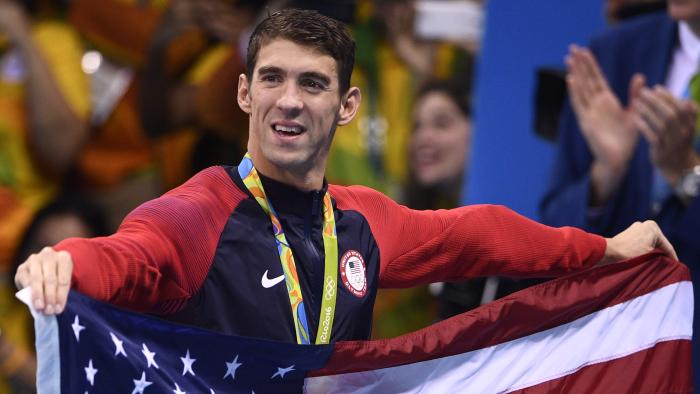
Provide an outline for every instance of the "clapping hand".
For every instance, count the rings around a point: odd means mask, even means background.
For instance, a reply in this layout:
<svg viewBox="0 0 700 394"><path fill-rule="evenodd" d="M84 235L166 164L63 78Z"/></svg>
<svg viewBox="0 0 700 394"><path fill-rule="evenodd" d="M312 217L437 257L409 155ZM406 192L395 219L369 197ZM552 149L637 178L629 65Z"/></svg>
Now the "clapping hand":
<svg viewBox="0 0 700 394"><path fill-rule="evenodd" d="M619 100L611 90L590 50L572 45L566 60L568 70L567 83L570 100L583 134L593 155L592 177L593 197L601 205L613 193L625 171L638 140L639 133L635 125L635 119L632 107L623 107ZM634 103L645 83L642 74L635 74L629 83L629 102Z"/></svg>
<svg viewBox="0 0 700 394"><path fill-rule="evenodd" d="M675 98L668 90L660 86L652 88L643 88L634 104L634 117L635 125L648 142L651 162L660 170L662 174L671 185L675 185L684 171L700 163L698 156L693 147L698 109L696 104L690 100L683 100Z"/></svg>

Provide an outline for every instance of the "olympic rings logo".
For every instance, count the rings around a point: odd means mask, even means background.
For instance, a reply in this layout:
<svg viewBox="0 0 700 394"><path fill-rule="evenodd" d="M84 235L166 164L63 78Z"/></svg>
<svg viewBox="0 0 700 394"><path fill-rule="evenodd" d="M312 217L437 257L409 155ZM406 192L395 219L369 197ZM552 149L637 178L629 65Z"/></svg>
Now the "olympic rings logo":
<svg viewBox="0 0 700 394"><path fill-rule="evenodd" d="M328 300L335 296L336 286L335 282L331 276L327 276L326 279L324 295L325 299Z"/></svg>

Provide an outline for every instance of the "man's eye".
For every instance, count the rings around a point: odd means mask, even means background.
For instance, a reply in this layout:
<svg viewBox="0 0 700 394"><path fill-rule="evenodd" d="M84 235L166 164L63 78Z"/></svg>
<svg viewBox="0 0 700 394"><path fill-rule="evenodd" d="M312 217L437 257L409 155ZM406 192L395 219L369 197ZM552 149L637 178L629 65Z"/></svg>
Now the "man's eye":
<svg viewBox="0 0 700 394"><path fill-rule="evenodd" d="M281 81L281 77L279 75L269 74L267 75L265 75L261 76L261 81L266 82L279 82Z"/></svg>
<svg viewBox="0 0 700 394"><path fill-rule="evenodd" d="M321 90L325 89L325 85L317 81L311 79L307 79L302 81L302 86L312 89L317 90Z"/></svg>

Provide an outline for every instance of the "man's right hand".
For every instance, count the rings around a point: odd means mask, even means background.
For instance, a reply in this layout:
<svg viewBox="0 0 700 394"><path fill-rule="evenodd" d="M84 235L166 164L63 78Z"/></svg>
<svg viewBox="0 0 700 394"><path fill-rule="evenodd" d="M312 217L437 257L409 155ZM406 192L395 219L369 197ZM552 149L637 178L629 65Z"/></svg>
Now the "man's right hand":
<svg viewBox="0 0 700 394"><path fill-rule="evenodd" d="M634 120L632 107L624 108L609 86L602 73L598 64L590 50L572 45L566 60L568 70L567 83L571 105L575 113L583 135L594 158L591 173L592 186L591 205L603 205L616 189L624 173L635 148L639 135ZM645 83L642 75L636 74L629 83L629 101L634 103Z"/></svg>
<svg viewBox="0 0 700 394"><path fill-rule="evenodd" d="M70 253L63 251L57 251L50 247L46 247L37 254L33 254L23 263L18 267L15 277L15 283L18 289L30 287L33 305L38 310L48 314L59 314L64 310L71 282L73 263Z"/></svg>

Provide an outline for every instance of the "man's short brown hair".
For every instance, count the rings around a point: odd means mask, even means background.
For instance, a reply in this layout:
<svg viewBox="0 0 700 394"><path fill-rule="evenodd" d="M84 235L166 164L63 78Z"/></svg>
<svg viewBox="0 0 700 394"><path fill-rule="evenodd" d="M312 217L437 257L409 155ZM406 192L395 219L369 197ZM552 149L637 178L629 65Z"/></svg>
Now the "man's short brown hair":
<svg viewBox="0 0 700 394"><path fill-rule="evenodd" d="M331 56L337 63L340 91L342 95L350 88L350 79L354 65L355 43L344 24L313 10L289 9L284 9L270 15L257 25L250 38L246 60L246 75L250 81L257 61L258 53L262 46L275 39L285 39L300 45L312 48L324 54Z"/></svg>

